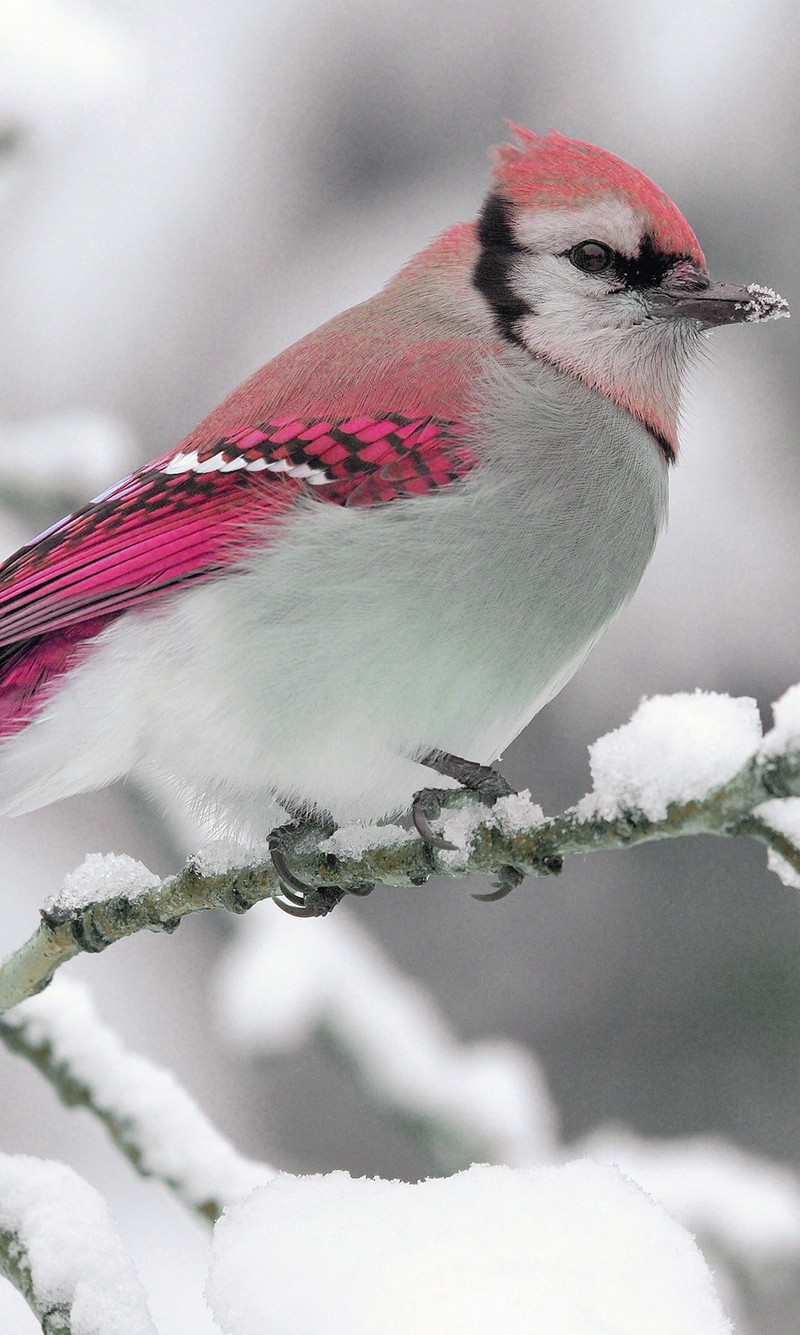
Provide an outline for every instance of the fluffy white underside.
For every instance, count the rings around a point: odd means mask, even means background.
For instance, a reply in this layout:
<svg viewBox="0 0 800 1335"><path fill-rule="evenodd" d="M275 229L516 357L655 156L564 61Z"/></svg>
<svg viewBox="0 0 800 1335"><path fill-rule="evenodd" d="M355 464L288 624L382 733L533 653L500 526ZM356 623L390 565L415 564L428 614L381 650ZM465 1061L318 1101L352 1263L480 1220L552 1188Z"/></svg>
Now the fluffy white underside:
<svg viewBox="0 0 800 1335"><path fill-rule="evenodd" d="M487 387L485 411L474 427L484 463L462 487L376 509L347 510L309 499L246 567L121 618L106 630L33 723L0 749L0 804L13 815L130 774L167 776L195 799L220 810L228 822L260 832L277 820L276 803L311 806L330 812L337 822L377 819L407 809L416 789L442 782L415 759L435 747L482 762L491 762L572 674L598 635L633 592L648 561L666 513L666 470L654 441L629 415L579 382L515 353Z"/></svg>

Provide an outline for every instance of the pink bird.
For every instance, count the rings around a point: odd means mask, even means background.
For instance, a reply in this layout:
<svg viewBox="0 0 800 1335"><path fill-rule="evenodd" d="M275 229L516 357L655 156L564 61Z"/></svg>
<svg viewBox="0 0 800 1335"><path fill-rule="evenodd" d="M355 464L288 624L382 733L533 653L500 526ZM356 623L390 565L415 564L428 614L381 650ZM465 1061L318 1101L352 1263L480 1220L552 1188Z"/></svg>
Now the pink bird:
<svg viewBox="0 0 800 1335"><path fill-rule="evenodd" d="M437 843L430 824L448 795L429 787L434 773L493 797L510 790L490 764L571 675L640 582L666 518L668 468L676 460L680 386L704 329L789 314L784 301L767 289L712 283L697 239L675 204L642 174L605 150L557 135L519 130L514 144L499 148L491 188L477 222L453 226L407 264L377 296L341 314L260 369L179 444L25 545L0 568L0 808L11 815L129 776L159 775L230 823L271 837L289 912L325 912L339 895L304 886L291 873L281 820L328 829L343 822L380 820L411 808L422 836ZM500 893L521 879L511 867L501 876Z"/></svg>

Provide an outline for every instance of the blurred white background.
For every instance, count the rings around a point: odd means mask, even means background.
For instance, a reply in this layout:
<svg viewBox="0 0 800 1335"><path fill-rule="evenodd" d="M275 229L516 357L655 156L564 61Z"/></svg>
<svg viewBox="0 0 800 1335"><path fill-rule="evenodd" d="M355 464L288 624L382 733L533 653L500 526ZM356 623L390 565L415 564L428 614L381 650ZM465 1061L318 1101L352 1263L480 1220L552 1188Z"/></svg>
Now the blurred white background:
<svg viewBox="0 0 800 1335"><path fill-rule="evenodd" d="M800 20L789 0L529 2L364 0L0 0L0 501L0 542L7 552L47 522L179 438L253 368L335 311L366 296L449 222L474 216L486 187L490 145L506 137L504 118L598 142L642 168L672 195L695 227L715 277L773 285L796 306ZM609 1119L656 1137L714 1132L774 1158L800 1163L800 903L766 869L760 848L705 839L570 862L559 880L529 883L500 905L475 904L463 882L385 891L343 909L379 941L397 966L427 984L460 1037L511 1037L539 1053L569 1142ZM635 600L575 679L506 755L504 773L555 813L588 787L586 744L629 716L642 694L700 687L756 696L762 708L800 677L797 500L799 490L797 328L785 322L718 332L686 404L681 464L673 477L671 527ZM102 1012L136 1048L169 1065L243 1150L301 1172L334 1169L413 1178L435 1170L425 1145L371 1108L324 1042L261 1061L234 1050L215 1011L215 972L233 925L205 915L171 937L139 937L72 968L92 985ZM0 1148L66 1159L106 1193L152 1291L154 1314L167 1333L211 1330L200 1301L205 1239L158 1188L135 1181L84 1114L66 1113L34 1072L0 1051ZM39 905L88 850L129 852L160 873L174 869L194 838L190 826L123 789L71 802L0 827L2 952L33 930ZM752 1298L747 1328L757 1335L784 1329L796 1302L787 1286ZM35 1330L24 1304L3 1287L4 1331ZM297 936L325 925L292 923Z"/></svg>

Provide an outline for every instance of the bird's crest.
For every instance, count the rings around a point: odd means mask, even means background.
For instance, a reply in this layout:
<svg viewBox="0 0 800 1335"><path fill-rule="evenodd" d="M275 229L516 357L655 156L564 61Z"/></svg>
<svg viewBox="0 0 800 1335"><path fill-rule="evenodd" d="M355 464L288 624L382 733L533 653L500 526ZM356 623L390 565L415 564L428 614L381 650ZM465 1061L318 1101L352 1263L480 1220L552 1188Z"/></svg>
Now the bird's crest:
<svg viewBox="0 0 800 1335"><path fill-rule="evenodd" d="M519 208L573 208L593 197L613 195L631 205L660 249L666 252L686 255L704 264L704 256L693 231L673 201L645 175L618 157L599 147L563 136L554 130L543 136L508 122L517 142L495 148L494 189L500 196Z"/></svg>

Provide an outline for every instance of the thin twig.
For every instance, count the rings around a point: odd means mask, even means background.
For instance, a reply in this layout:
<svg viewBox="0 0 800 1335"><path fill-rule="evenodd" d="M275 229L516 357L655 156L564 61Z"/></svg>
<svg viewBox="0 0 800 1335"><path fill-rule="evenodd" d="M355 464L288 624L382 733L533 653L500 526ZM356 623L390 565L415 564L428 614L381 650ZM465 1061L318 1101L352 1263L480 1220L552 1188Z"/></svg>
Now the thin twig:
<svg viewBox="0 0 800 1335"><path fill-rule="evenodd" d="M485 817L472 833L470 847L457 861L413 838L390 845L378 841L359 856L345 860L321 851L315 843L300 842L292 865L295 872L306 884L355 891L371 882L397 886L422 885L433 873L453 877L494 873L511 864L532 877L558 870L565 856L605 849L619 849L657 840L700 834L723 836L747 835L769 846L800 874L800 849L753 811L775 797L800 796L800 753L751 759L730 781L699 799L669 806L664 819L656 820L633 808L611 819L581 819L574 808L561 816L508 833L487 806ZM95 953L140 930L173 932L185 915L216 908L242 914L259 901L281 894L281 887L271 862L237 867L218 873L204 875L192 861L178 874L133 897L122 895L78 909L46 912L35 934L0 966L0 1014L43 989L61 965L82 952ZM458 791L453 800L460 804L482 802L479 796Z"/></svg>

